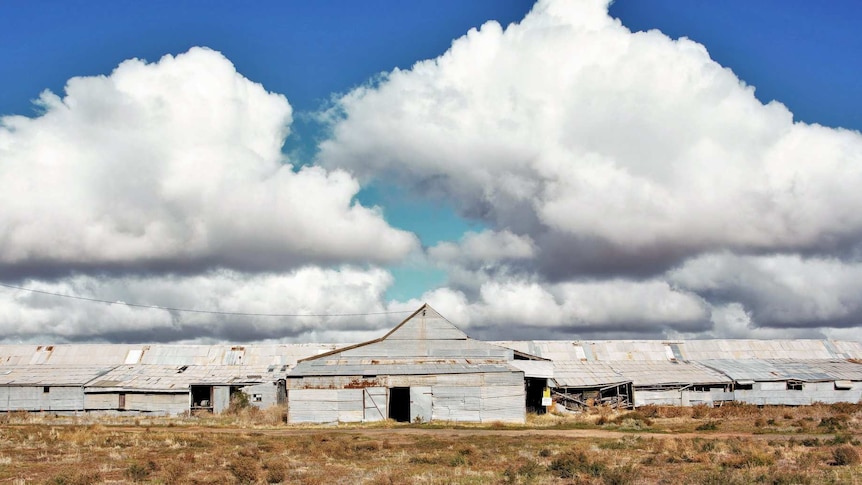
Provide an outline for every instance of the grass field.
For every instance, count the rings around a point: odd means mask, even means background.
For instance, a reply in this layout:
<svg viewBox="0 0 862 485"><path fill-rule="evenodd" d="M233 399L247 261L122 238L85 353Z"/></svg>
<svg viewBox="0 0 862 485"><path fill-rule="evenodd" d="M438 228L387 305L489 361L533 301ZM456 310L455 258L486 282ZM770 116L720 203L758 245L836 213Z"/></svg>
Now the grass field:
<svg viewBox="0 0 862 485"><path fill-rule="evenodd" d="M372 425L300 426L282 424L282 410L243 410L233 415L162 418L57 417L22 413L0 414L0 483L94 484L101 483L227 484L236 483L369 483L373 484L424 483L559 483L608 484L697 483L726 485L756 483L781 484L862 483L859 440L862 429L862 404L789 408L728 405L718 408L643 407L626 413L600 409L581 414L530 416L526 426L490 425L460 425L441 423L403 425L387 422Z"/></svg>

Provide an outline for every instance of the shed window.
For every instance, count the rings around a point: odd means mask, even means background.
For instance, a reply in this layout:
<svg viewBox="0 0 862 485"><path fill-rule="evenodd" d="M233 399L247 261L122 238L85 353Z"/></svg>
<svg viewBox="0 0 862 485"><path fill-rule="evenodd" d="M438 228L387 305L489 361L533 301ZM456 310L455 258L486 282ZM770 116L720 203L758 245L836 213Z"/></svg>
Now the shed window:
<svg viewBox="0 0 862 485"><path fill-rule="evenodd" d="M803 383L799 381L787 381L786 385L786 389L789 390L799 390L799 391L803 390Z"/></svg>
<svg viewBox="0 0 862 485"><path fill-rule="evenodd" d="M48 386L44 386L43 389L43 393L49 393L50 391L50 387Z"/></svg>
<svg viewBox="0 0 862 485"><path fill-rule="evenodd" d="M253 394L253 402L262 402L262 394Z"/></svg>
<svg viewBox="0 0 862 485"><path fill-rule="evenodd" d="M754 382L753 380L737 380L734 386L736 390L753 390L753 386Z"/></svg>
<svg viewBox="0 0 862 485"><path fill-rule="evenodd" d="M852 389L852 382L848 380L840 380L834 382L834 388L837 390L848 390Z"/></svg>

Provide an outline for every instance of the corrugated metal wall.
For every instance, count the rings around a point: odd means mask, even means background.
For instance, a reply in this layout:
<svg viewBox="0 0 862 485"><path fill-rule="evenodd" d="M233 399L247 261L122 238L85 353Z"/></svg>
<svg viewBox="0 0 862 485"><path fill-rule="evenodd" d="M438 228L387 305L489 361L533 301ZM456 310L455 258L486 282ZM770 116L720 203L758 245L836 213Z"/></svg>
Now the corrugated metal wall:
<svg viewBox="0 0 862 485"><path fill-rule="evenodd" d="M8 387L0 387L0 403L4 403L7 410L46 411L77 411L84 410L84 395L83 388L79 387L39 386L12 386Z"/></svg>

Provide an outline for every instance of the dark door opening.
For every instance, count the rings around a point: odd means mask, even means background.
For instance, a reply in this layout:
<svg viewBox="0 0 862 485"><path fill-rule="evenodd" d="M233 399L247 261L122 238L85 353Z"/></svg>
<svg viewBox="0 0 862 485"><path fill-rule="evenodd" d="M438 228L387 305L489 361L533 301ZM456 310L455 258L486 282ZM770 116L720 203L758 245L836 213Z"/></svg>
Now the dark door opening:
<svg viewBox="0 0 862 485"><path fill-rule="evenodd" d="M542 405L543 392L547 385L547 380L543 378L531 378L527 377L525 381L526 407L527 412L539 414L544 414L546 411L546 407Z"/></svg>
<svg viewBox="0 0 862 485"><path fill-rule="evenodd" d="M410 422L410 387L396 387L390 389L389 398L388 413L388 417L398 422Z"/></svg>
<svg viewBox="0 0 862 485"><path fill-rule="evenodd" d="M204 410L212 412L213 410L213 386L197 386L193 385L190 390L191 394L192 405L191 407L192 411L197 410Z"/></svg>

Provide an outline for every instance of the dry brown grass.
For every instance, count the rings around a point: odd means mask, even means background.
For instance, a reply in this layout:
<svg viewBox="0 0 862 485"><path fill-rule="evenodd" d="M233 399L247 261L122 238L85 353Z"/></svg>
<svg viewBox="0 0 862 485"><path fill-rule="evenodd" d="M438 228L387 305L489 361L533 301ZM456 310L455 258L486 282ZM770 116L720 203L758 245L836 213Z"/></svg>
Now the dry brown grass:
<svg viewBox="0 0 862 485"><path fill-rule="evenodd" d="M804 408L733 406L718 408L680 408L646 407L633 411L592 410L583 414L531 416L526 427L497 424L460 426L381 423L373 425L300 427L283 424L281 410L183 418L63 418L27 414L6 415L0 422L0 483L94 484L99 483L224 484L255 483L360 483L383 484L432 483L500 483L523 484L586 483L612 484L687 483L723 484L764 483L862 483L859 449L861 406L815 406ZM590 437L576 437L587 431Z"/></svg>

